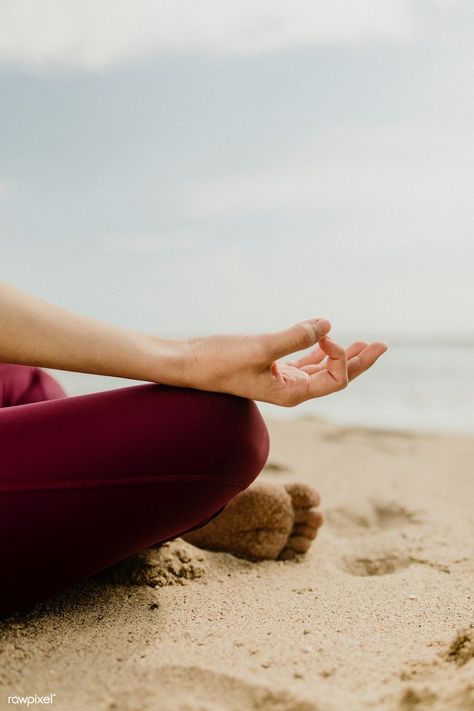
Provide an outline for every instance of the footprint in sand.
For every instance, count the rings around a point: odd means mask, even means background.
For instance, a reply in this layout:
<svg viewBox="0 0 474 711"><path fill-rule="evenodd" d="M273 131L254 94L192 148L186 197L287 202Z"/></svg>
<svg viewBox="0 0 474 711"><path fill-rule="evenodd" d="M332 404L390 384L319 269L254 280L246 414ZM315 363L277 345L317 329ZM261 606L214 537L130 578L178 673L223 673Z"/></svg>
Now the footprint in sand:
<svg viewBox="0 0 474 711"><path fill-rule="evenodd" d="M449 567L443 564L411 554L410 550L388 550L374 551L374 541L381 543L383 539L382 534L391 531L403 531L406 527L421 524L423 520L421 511L411 510L394 501L373 500L352 506L333 508L326 512L325 517L330 533L339 538L349 538L358 541L359 554L347 555L342 558L340 566L347 573L357 576L376 576L393 574L405 569L414 564L424 565L444 573L450 573ZM360 551L360 544L364 536L368 537L370 541L368 552Z"/></svg>
<svg viewBox="0 0 474 711"><path fill-rule="evenodd" d="M416 435L409 431L402 431L390 430L379 428L369 428L353 426L334 426L322 432L321 438L331 443L336 443L350 441L369 448L374 449L390 454L404 449L413 451L416 446Z"/></svg>
<svg viewBox="0 0 474 711"><path fill-rule="evenodd" d="M346 558L343 562L343 569L350 574L356 576L380 576L393 574L408 567L414 562L408 558L399 557L395 555L388 554L384 556L374 557Z"/></svg>
<svg viewBox="0 0 474 711"><path fill-rule="evenodd" d="M436 704L438 697L430 688L423 688L419 690L408 686L402 693L399 705L400 711L420 711L431 708Z"/></svg>
<svg viewBox="0 0 474 711"><path fill-rule="evenodd" d="M264 472L274 473L278 474L283 473L287 473L291 471L291 467L285 463L271 460L265 464L264 468Z"/></svg>
<svg viewBox="0 0 474 711"><path fill-rule="evenodd" d="M458 666L463 666L474 659L474 623L467 628L459 630L457 634L451 643L445 655L445 659L450 662L454 663Z"/></svg>
<svg viewBox="0 0 474 711"><path fill-rule="evenodd" d="M398 707L399 711L472 711L474 708L474 684L469 683L453 688L449 689L449 685L445 687L439 685L435 683L431 685L419 685L406 687L401 694Z"/></svg>
<svg viewBox="0 0 474 711"><path fill-rule="evenodd" d="M474 678L466 665L474 666L474 623L467 627L459 630L449 645L433 661L412 662L409 669L402 672L399 678L412 681L403 691L399 699L399 711L423 711L428 708L437 711L449 711L453 710L466 711L474 709ZM454 676L447 668L453 664L460 669Z"/></svg>
<svg viewBox="0 0 474 711"><path fill-rule="evenodd" d="M325 514L326 524L330 531L336 535L344 537L351 537L355 535L400 528L408 525L421 523L421 512L412 511L393 501L386 502L370 501L364 504L343 506L327 510Z"/></svg>
<svg viewBox="0 0 474 711"><path fill-rule="evenodd" d="M177 711L183 709L199 711L210 709L224 709L228 711L260 711L264 709L278 709L278 711L320 711L320 706L283 690L275 690L263 684L251 684L238 677L205 669L197 666L185 666L167 665L154 670L146 670L138 680L139 684L136 689L115 690L114 698L108 702L107 711L156 711Z"/></svg>
<svg viewBox="0 0 474 711"><path fill-rule="evenodd" d="M442 573L449 574L450 570L448 566L423 558L412 555L402 555L398 552L385 552L364 556L347 556L343 560L341 565L342 569L351 574L357 576L376 576L393 574L405 569L414 564L425 566Z"/></svg>

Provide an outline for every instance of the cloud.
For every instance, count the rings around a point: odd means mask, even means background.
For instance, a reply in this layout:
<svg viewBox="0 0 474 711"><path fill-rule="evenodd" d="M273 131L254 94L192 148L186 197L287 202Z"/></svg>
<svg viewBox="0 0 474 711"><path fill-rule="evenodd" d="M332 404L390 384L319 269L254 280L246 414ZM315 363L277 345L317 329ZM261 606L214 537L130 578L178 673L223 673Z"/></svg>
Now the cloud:
<svg viewBox="0 0 474 711"><path fill-rule="evenodd" d="M390 220L395 217L398 224L435 224L438 230L440 217L458 225L460 214L466 218L472 214L469 144L462 132L456 137L441 130L430 130L424 125L410 125L385 126L360 129L344 127L326 131L315 144L306 146L303 153L293 157L290 162L248 173L220 176L215 181L198 183L189 187L182 197L183 205L196 218L210 219L263 214L333 214L339 217L358 214L376 216Z"/></svg>
<svg viewBox="0 0 474 711"><path fill-rule="evenodd" d="M144 58L163 52L176 52L249 55L273 52L292 48L325 44L355 44L371 41L407 41L413 34L416 23L416 0L331 0L200 0L113 0L2 0L0 7L0 65L18 65L33 69L49 65L101 70L123 61ZM457 0L427 0L426 7L435 12L448 12Z"/></svg>

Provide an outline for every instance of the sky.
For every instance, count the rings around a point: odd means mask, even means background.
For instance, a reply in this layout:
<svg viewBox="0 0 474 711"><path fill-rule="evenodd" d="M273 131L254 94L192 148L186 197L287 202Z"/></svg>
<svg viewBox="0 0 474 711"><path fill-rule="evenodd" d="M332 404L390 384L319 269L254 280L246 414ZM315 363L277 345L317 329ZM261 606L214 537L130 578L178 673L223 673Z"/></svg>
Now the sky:
<svg viewBox="0 0 474 711"><path fill-rule="evenodd" d="M0 0L0 255L2 280L77 311L133 328L166 335L272 330L315 315L331 319L335 338L474 341L473 154L473 50L474 4L460 0L252 0L169 0Z"/></svg>

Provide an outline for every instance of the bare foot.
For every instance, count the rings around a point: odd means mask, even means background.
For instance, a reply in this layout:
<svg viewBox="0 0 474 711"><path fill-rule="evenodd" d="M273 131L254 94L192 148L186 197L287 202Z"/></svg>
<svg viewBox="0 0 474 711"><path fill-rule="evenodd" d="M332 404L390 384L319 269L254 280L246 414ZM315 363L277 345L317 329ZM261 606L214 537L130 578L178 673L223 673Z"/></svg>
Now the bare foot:
<svg viewBox="0 0 474 711"><path fill-rule="evenodd" d="M229 502L222 513L203 527L182 536L188 542L199 547L211 550L228 552L240 557L255 561L267 559L288 559L299 553L306 553L323 521L322 515L317 509L320 499L316 490L305 484L300 483L283 485L266 482L259 482L242 492Z"/></svg>

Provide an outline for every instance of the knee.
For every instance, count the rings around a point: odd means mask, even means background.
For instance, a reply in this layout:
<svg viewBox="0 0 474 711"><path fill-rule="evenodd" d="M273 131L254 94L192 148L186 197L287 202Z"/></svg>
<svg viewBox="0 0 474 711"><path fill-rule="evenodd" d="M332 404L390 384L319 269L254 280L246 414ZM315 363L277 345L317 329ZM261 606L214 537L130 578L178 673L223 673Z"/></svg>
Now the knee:
<svg viewBox="0 0 474 711"><path fill-rule="evenodd" d="M229 396L229 411L227 433L223 443L227 450L228 462L226 468L226 478L232 479L232 483L237 484L240 490L246 489L257 477L262 470L267 460L269 451L269 436L267 428L255 403L250 400Z"/></svg>
<svg viewBox="0 0 474 711"><path fill-rule="evenodd" d="M248 487L264 467L269 451L269 437L267 428L254 401L232 395L161 385L148 384L118 391L116 398L133 398L133 406L129 402L129 409L135 411L140 410L146 414L140 420L140 429L135 440L134 457L137 449L144 468L150 469L150 460L156 459L156 472L185 473L203 479L211 477L221 483L222 490L234 495Z"/></svg>

